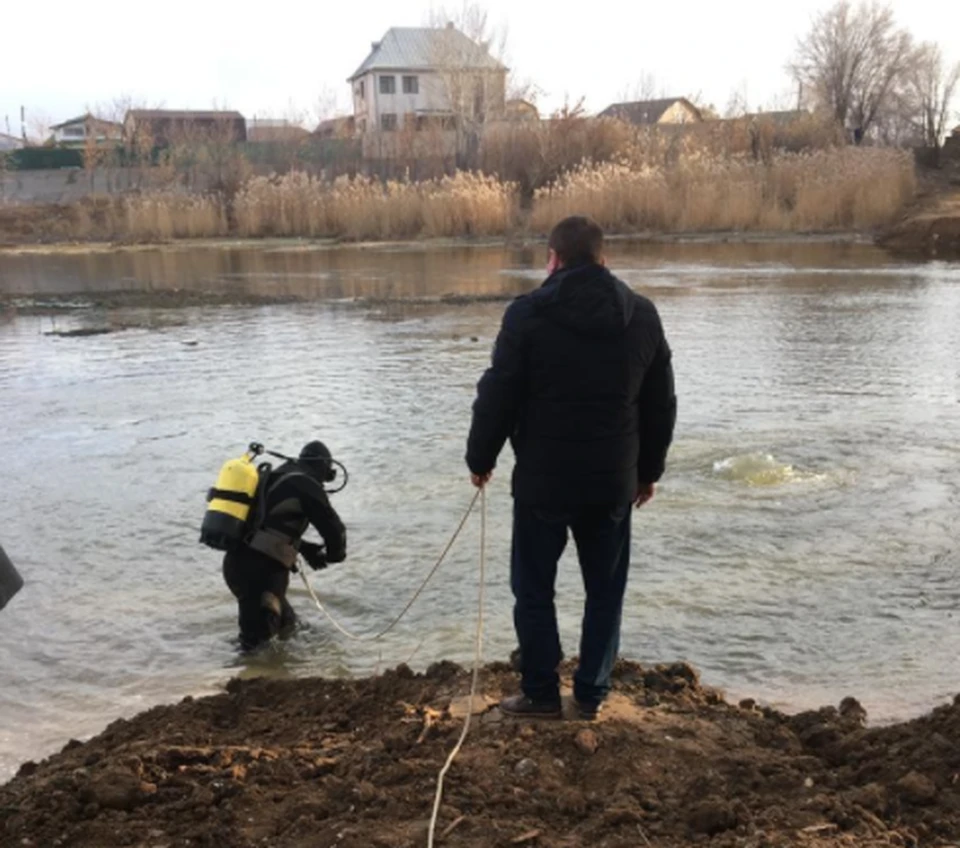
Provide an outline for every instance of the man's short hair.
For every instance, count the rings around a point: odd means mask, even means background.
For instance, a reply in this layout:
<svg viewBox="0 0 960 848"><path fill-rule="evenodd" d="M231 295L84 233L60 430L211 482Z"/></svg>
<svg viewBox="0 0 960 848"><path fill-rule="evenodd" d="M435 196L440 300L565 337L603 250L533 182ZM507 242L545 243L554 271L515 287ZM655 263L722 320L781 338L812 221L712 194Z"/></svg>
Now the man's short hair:
<svg viewBox="0 0 960 848"><path fill-rule="evenodd" d="M560 221L553 229L549 238L549 248L555 252L561 264L565 266L572 266L599 262L602 256L603 244L603 231L597 223L585 216L571 216Z"/></svg>

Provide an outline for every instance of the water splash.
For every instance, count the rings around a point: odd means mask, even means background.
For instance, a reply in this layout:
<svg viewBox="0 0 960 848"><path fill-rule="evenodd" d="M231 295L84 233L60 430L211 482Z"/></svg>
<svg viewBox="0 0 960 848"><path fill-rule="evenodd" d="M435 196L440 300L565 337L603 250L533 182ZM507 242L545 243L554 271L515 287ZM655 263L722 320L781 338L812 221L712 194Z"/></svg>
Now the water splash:
<svg viewBox="0 0 960 848"><path fill-rule="evenodd" d="M774 486L802 480L815 479L818 475L799 471L791 464L777 460L772 454L756 452L731 456L714 462L713 467L714 474L725 480L750 486Z"/></svg>

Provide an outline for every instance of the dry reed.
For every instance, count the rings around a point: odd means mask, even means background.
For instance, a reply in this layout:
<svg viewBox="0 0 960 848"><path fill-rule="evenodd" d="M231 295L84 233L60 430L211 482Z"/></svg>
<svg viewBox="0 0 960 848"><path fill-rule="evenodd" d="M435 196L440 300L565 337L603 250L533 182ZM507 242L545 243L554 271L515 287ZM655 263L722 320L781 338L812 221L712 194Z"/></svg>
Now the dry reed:
<svg viewBox="0 0 960 848"><path fill-rule="evenodd" d="M800 231L873 228L892 222L916 190L911 155L895 150L862 148L837 148L802 154L778 154L766 163L744 158L701 156L684 157L673 167L641 165L626 160L597 164L585 163L535 194L530 226L537 232L546 232L558 219L571 214L586 214L596 219L606 230L624 232L651 230L672 232L738 230Z"/></svg>
<svg viewBox="0 0 960 848"><path fill-rule="evenodd" d="M250 180L235 198L234 207L238 234L245 237L274 236L340 237L353 240L498 235L508 232L515 223L517 206L515 186L490 177L464 172L434 180L419 182L395 180L383 182L367 177L341 177L330 183L303 173L293 172L281 177L258 177Z"/></svg>
<svg viewBox="0 0 960 848"><path fill-rule="evenodd" d="M791 231L870 229L892 222L916 191L913 158L906 152L875 148L828 147L802 153L774 152L760 156L717 153L690 136L634 132L615 159L601 162L588 161L561 171L550 183L530 193L529 229L545 234L558 219L570 214L590 214L609 232L754 230ZM235 235L246 237L335 237L350 240L372 240L503 235L520 229L519 200L522 189L517 183L470 172L424 181L341 177L331 182L300 172L248 179L228 203L221 194L191 194L173 190L152 191L113 198L93 198L66 208L64 215L48 216L44 237L56 240L107 239L142 242ZM585 136L547 157L551 170L572 151L595 144L606 156L622 125L608 122L591 125L597 136ZM730 141L717 138L718 149ZM732 123L723 132L737 131Z"/></svg>

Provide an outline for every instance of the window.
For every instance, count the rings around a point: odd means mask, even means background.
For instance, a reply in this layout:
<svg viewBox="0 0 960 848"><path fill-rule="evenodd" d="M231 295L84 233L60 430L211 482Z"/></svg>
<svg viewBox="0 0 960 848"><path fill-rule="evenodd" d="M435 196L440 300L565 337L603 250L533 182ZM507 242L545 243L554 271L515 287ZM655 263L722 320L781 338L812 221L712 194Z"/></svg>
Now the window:
<svg viewBox="0 0 960 848"><path fill-rule="evenodd" d="M419 81L417 76L403 76L402 81L402 89L404 94L419 94Z"/></svg>
<svg viewBox="0 0 960 848"><path fill-rule="evenodd" d="M416 118L416 129L419 131L438 130L451 131L457 128L456 117L448 115L418 115Z"/></svg>
<svg viewBox="0 0 960 848"><path fill-rule="evenodd" d="M396 78L393 76L379 76L379 90L381 94L396 94Z"/></svg>
<svg viewBox="0 0 960 848"><path fill-rule="evenodd" d="M85 138L85 127L81 125L82 126L72 126L64 127L62 131L64 137L77 138Z"/></svg>
<svg viewBox="0 0 960 848"><path fill-rule="evenodd" d="M365 99L365 81L361 80L359 84L358 93L361 100Z"/></svg>
<svg viewBox="0 0 960 848"><path fill-rule="evenodd" d="M394 113L385 113L381 115L381 130L388 132L395 131L397 128L397 115Z"/></svg>
<svg viewBox="0 0 960 848"><path fill-rule="evenodd" d="M475 91L474 98L474 117L481 119L485 116L485 94L482 85L478 85Z"/></svg>

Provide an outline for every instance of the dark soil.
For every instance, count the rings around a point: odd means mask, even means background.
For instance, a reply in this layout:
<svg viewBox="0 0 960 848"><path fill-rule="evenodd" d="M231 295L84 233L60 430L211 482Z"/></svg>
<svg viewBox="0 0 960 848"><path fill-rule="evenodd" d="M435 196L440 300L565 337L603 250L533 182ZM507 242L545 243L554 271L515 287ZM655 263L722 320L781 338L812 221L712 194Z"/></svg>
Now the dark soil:
<svg viewBox="0 0 960 848"><path fill-rule="evenodd" d="M789 716L745 702L736 707L699 682L696 672L682 663L649 669L623 662L617 669L615 690L600 722L506 720L492 704L502 693L516 691L516 678L507 665L488 666L482 674L483 707L448 778L438 826L438 846L682 846L706 843L715 846L945 845L960 839L960 705L954 703L906 724L865 729L865 713L853 698L818 711ZM230 681L224 694L152 709L129 721L117 721L88 743L73 742L41 764L27 763L0 792L0 846L340 846L354 848L424 846L437 774L460 731L470 678L461 668L441 662L419 676L402 666L379 677L362 680Z"/></svg>

